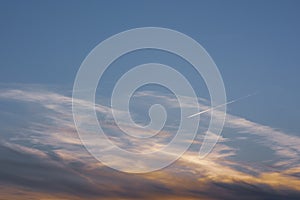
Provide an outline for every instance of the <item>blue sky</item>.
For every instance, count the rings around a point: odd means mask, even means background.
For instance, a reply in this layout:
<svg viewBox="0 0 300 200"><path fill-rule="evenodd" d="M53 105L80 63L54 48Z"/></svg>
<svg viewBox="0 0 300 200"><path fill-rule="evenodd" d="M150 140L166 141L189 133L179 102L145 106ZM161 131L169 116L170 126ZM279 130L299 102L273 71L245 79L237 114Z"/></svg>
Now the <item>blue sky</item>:
<svg viewBox="0 0 300 200"><path fill-rule="evenodd" d="M70 116L57 113L56 107L66 112L70 112L69 101L64 99L60 104L55 101L63 96L69 97L77 71L85 57L98 43L115 34L129 29L148 26L169 28L182 32L196 40L206 49L217 65L222 75L229 100L257 92L257 94L228 106L229 117L228 126L225 126L222 145L227 146L220 152L228 151L236 155L227 156L229 160L244 162L266 162L273 165L288 158L282 158L283 149L297 149L288 159L293 160L293 166L299 167L299 149L295 147L299 138L300 100L299 89L300 25L300 2L294 1L127 1L0 1L0 87L1 91L0 100L1 142L28 148L32 145L37 145L37 149L31 148L23 157L18 154L13 158L22 163L26 156L32 157L55 156L65 160L66 152L56 152L54 148L80 151L80 144L74 148L71 143L61 142L59 148L51 146L55 140L50 135L60 131L66 132L68 136L73 131ZM108 74L102 96L106 99L113 80L132 65L155 60L169 64L180 70L189 77L191 81L196 81L199 77L193 75L193 71L183 67L187 64L171 55L161 52L151 50L127 55L114 63ZM121 181L121 195L126 184L131 178L108 169L100 172L93 168L93 172L70 164L89 177L96 173L100 180L108 170L115 182ZM163 172L162 193L167 196L173 193L165 188L174 189L167 180L181 170L194 167L178 164ZM56 190L67 196L69 191L73 191L75 187L46 189L50 183L46 181L45 188L37 187L33 184L26 189L29 195L50 195ZM7 178L6 173L7 168L3 167L0 177L1 185L9 196L14 187L23 187L21 178ZM158 195L160 190L156 188L154 178L133 177L147 183L148 189ZM50 120L58 116L65 116L59 121L52 122L58 124L59 130L47 131L51 124ZM53 169L54 173L61 169L68 170L53 163L51 159L42 165ZM198 89L199 96L208 99L208 94L202 82ZM255 185L265 184L272 189L273 185L254 178L250 182ZM240 132L249 134L249 140L231 140L240 137ZM222 182L224 193L229 192L225 189L232 183L235 188L239 183ZM82 164L82 160L89 159L88 154L75 159L78 165ZM288 194L292 196L299 193L300 186ZM94 194L98 189L91 186L91 190L83 192ZM185 180L191 180L188 173L181 173ZM295 184L299 184L299 176L292 177ZM107 194L104 188L94 196ZM246 167L244 164L235 164L235 169ZM50 102L40 102L41 97L47 97ZM146 94L152 98L160 100L158 95ZM2 152L10 152L9 148L4 145ZM288 147L289 141L296 141L293 147ZM45 133L48 137L40 137L39 133ZM281 150L275 148L272 143L279 145ZM265 139L274 133L274 139ZM220 181L217 176L211 183ZM197 171L204 177L210 175ZM269 170L263 168L259 174ZM215 160L207 160L212 165ZM159 173L150 177L160 177ZM71 181L66 177L65 182ZM182 191L183 198L186 191ZM5 160L3 153L1 159ZM244 149L237 153L238 149ZM67 176L73 176L73 172ZM243 177L237 173L237 177ZM192 166L197 165L196 161ZM30 140L26 140L27 135Z"/></svg>
<svg viewBox="0 0 300 200"><path fill-rule="evenodd" d="M218 1L202 2L195 1L174 3L170 0L163 3L134 1L130 3L111 1L105 3L73 1L52 2L48 1L42 3L33 1L25 3L10 1L3 1L1 8L1 71L0 76L2 83L35 83L70 86L71 87L80 64L91 49L104 39L119 32L132 28L148 26L154 26L170 28L183 32L201 43L213 58L222 74L227 90L228 97L233 99L256 91L261 92L259 96L231 106L232 112L246 116L291 132L297 132L299 125L296 120L300 117L294 110L299 107L299 94L297 90L299 83L298 75L299 35L299 17L297 1L290 1L286 3L279 1L249 2L230 1L226 2Z"/></svg>

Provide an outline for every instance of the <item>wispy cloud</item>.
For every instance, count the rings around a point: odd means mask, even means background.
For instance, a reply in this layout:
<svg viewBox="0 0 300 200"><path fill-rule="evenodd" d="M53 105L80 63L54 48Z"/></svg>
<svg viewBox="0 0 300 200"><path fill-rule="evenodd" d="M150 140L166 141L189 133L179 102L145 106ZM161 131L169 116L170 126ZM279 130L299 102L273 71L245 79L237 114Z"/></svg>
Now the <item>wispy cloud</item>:
<svg viewBox="0 0 300 200"><path fill-rule="evenodd" d="M209 156L204 159L200 159L197 152L203 139L200 135L189 150L180 159L170 166L162 170L146 174L136 175L120 173L106 167L94 159L84 148L79 139L74 126L71 109L72 97L44 89L36 90L3 88L0 94L0 100L25 107L30 104L32 109L19 113L19 117L26 118L26 125L19 126L18 121L12 122L6 126L14 125L15 129L1 128L0 159L0 179L3 197L10 199L20 199L27 195L34 199L52 198L65 199L73 199L87 197L93 199L143 199L202 199L239 199L242 194L244 199L277 199L284 198L295 199L300 197L300 167L299 162L300 138L261 124L256 123L240 117L228 114L226 122L226 132L231 133L224 135ZM160 139L156 138L140 147L133 139L124 137L112 121L111 111L109 107L102 105L96 105L97 112L102 116L102 123L109 132L112 140L120 145L134 144L131 150L142 151L159 149L172 135L173 126L165 130ZM244 140L249 140L273 151L277 159L272 161L271 167L258 163L245 163L245 160L240 160L233 158L239 154L240 149L249 147L243 145L238 148L231 143L239 141L242 136ZM137 96L149 97L162 100L175 109L178 105L173 97L151 92L137 93ZM205 113L199 132L205 131L205 124L209 119L210 113ZM209 109L208 101L204 99L198 99L201 110ZM185 97L185 106L195 106L190 104L189 97ZM39 113L39 118L30 118L35 113ZM0 113L2 118L7 117L7 112ZM79 102L89 106L91 104L84 102ZM229 137L232 132L234 137ZM116 160L117 163L123 160ZM132 127L132 132L136 130Z"/></svg>

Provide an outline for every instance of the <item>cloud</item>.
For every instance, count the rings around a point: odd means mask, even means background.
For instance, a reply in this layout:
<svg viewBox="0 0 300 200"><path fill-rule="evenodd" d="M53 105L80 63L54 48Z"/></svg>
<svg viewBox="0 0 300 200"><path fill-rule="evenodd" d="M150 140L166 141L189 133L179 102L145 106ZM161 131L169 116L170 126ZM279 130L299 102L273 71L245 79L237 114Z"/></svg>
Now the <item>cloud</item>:
<svg viewBox="0 0 300 200"><path fill-rule="evenodd" d="M300 159L299 160L300 150L300 137L295 135L291 135L281 131L268 126L262 125L258 123L253 122L244 118L232 115L227 113L225 127L226 127L239 134L239 138L244 136L246 140L248 135L253 135L261 137L259 143L268 147L272 149L281 158L285 158L290 160L289 164L294 161L295 165L299 165ZM142 96L148 96L152 98L162 98L171 105L175 107L179 105L176 103L174 98L169 96L164 96L160 94L157 95L153 92L142 92ZM201 110L209 110L211 106L207 105L208 101L199 98L198 102ZM195 105L190 104L190 97L185 97L186 104L183 104L190 107ZM210 112L206 112L201 115L209 119ZM218 109L215 109L217 116L219 112Z"/></svg>
<svg viewBox="0 0 300 200"><path fill-rule="evenodd" d="M300 140L298 136L293 136L270 127L262 125L234 115L227 115L226 126L227 132L234 133L240 137L225 138L224 135L209 156L204 159L199 159L198 150L202 142L203 137L199 136L190 149L177 161L165 169L150 173L137 175L121 173L104 166L93 158L82 146L73 123L71 108L72 99L66 95L40 88L36 90L30 89L11 89L7 88L1 90L0 97L1 101L8 101L17 105L26 107L30 105L32 109L19 113L19 118L23 118L26 124L21 126L15 121L1 128L0 157L0 184L2 188L1 196L10 199L21 199L27 196L33 199L53 198L64 199L88 198L93 199L183 199L240 199L241 195L245 199L296 199L300 197L300 182L299 178L300 170L299 162ZM111 111L109 107L102 105L96 105L97 112L101 115L100 120L109 131L111 139L119 145L132 145L131 150L139 151L159 149L172 136L174 127L170 126L161 136L150 141L143 146L137 145L137 141L124 137L112 121ZM230 142L239 140L242 136L246 140L250 140L271 149L276 155L278 159L273 161L271 167L255 163L247 163L232 158L239 154L240 149L232 146ZM174 109L178 105L173 97L146 91L136 95L156 99L160 99ZM202 116L201 132L205 130L209 118L209 112ZM207 100L199 99L200 108L204 110L209 108ZM189 97L185 97L185 106L191 106ZM12 106L5 113L1 113L1 118L6 118ZM86 102L79 102L88 106L94 106ZM38 118L31 117L38 112ZM129 127L132 131L136 131L133 127ZM115 162L122 162L122 160L115 160Z"/></svg>

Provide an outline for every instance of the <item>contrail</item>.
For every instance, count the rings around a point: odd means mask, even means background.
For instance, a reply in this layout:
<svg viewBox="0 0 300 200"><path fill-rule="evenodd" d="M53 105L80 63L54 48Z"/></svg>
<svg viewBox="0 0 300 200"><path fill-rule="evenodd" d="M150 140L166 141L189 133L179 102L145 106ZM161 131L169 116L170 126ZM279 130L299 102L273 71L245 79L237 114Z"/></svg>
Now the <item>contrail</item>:
<svg viewBox="0 0 300 200"><path fill-rule="evenodd" d="M211 108L205 110L191 115L186 118L191 118L197 116L215 109L226 105L231 104L235 102L239 101L246 98L257 94L258 93L252 93L254 94L250 94L243 97L241 97L237 99L227 102L223 104L221 104Z"/></svg>

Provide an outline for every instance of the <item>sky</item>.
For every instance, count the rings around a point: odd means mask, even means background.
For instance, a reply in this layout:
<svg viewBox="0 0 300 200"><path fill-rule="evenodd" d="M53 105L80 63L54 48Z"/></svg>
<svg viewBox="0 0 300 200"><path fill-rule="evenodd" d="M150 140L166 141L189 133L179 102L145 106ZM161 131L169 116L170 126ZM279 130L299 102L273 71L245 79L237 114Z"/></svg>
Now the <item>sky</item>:
<svg viewBox="0 0 300 200"><path fill-rule="evenodd" d="M298 90L300 83L299 74L300 30L299 21L300 17L298 1L122 1L10 1L2 0L0 8L0 102L0 199L195 199L300 199L300 147L299 120L300 96ZM228 105L226 122L219 141L210 154L202 160L197 155L210 119L210 112L202 115L196 139L187 152L173 164L157 171L141 174L130 174L113 170L97 160L85 149L78 136L72 116L72 89L76 74L82 62L92 49L102 41L113 35L126 30L141 27L162 27L182 32L200 43L214 60L223 78L228 101L255 93L254 95ZM185 61L169 53L155 50L144 50L126 54L114 62L108 69L104 78L98 85L96 102L98 118L111 140L123 148L138 152L155 149L167 143L174 135L178 119L179 107L174 95L168 90L156 86L140 88L135 94L130 106L137 123L147 124L149 119L146 113L151 104L160 103L166 107L169 115L162 137L150 139L141 147L134 139L125 137L112 121L111 110L108 103L114 83L125 72L136 65L153 61L170 65L187 77L196 88L200 110L210 109L210 97L204 82L190 67ZM194 107L189 97L185 97L186 106ZM121 165L125 162L119 158L112 161Z"/></svg>

